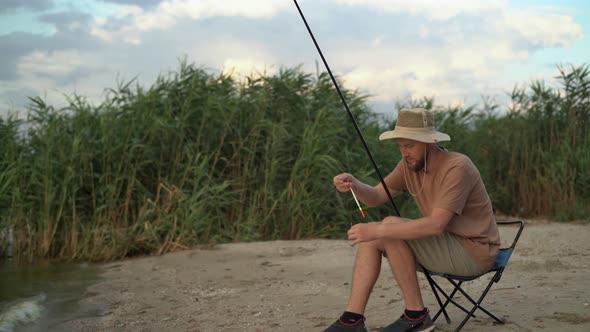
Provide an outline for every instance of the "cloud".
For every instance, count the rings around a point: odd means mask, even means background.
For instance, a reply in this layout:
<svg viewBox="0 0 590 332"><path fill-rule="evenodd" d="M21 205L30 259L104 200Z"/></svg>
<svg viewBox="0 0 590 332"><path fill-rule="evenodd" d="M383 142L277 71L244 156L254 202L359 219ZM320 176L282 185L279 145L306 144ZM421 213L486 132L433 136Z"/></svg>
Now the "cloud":
<svg viewBox="0 0 590 332"><path fill-rule="evenodd" d="M99 15L80 11L54 12L39 16L39 21L56 26L54 35L36 35L28 33L13 33L0 37L0 63L0 90L8 84L41 94L50 91L76 92L95 100L102 99L104 87L113 87L117 80L126 81L135 77L140 85L151 85L158 75L178 70L178 59L186 56L187 61L213 71L232 71L239 76L260 72L274 73L282 66L290 68L301 64L306 72L316 72L316 62L324 70L317 53L291 1L263 0L242 1L232 0L217 1L207 0L196 1L176 0L162 1L100 0L106 2L120 4ZM583 37L580 25L562 10L536 7L516 8L504 1L448 1L443 9L427 1L408 1L346 0L316 1L306 0L302 6L334 74L343 79L346 88L357 89L374 96L371 101L380 105L391 104L395 98L435 96L440 103L462 103L466 98L502 93L515 83L514 67L529 63L536 53L548 47L557 49L573 45Z"/></svg>
<svg viewBox="0 0 590 332"><path fill-rule="evenodd" d="M286 1L252 0L248 1L236 0L226 0L222 1L212 0L191 1L187 0L172 0L160 2L157 6L147 9L132 5L133 1L120 1L131 5L121 7L121 12L115 17L103 18L105 17L96 18L92 28L92 35L108 42L113 42L116 38L134 44L140 44L144 39L142 35L151 31L169 29L179 24L183 21L197 21L209 18L232 17L242 17L252 19L271 18L282 10L289 7L290 3Z"/></svg>
<svg viewBox="0 0 590 332"><path fill-rule="evenodd" d="M50 14L44 14L39 16L39 20L45 23L49 23L55 26L56 32L51 35L43 35L21 32L13 32L6 35L0 36L0 44L3 50L0 54L0 60L3 65L0 69L0 80L11 80L17 78L17 71L18 63L32 52L50 52L75 49L84 50L92 50L100 46L101 41L91 36L89 27L92 16L88 14L76 11L58 12Z"/></svg>
<svg viewBox="0 0 590 332"><path fill-rule="evenodd" d="M435 20L447 20L457 16L464 15L472 16L492 10L496 10L506 6L506 1L498 0L477 1L467 0L445 0L443 4L438 0L416 0L412 1L400 0L334 0L336 3L344 5L370 8L377 11L382 12L398 14L402 13L414 16L420 16Z"/></svg>
<svg viewBox="0 0 590 332"><path fill-rule="evenodd" d="M523 10L515 10L507 12L495 22L496 29L501 30L506 30L507 33L513 33L517 34L521 37L519 40L526 43L527 42L532 46L536 47L555 46L569 46L583 37L581 26L573 21L572 17L563 15Z"/></svg>
<svg viewBox="0 0 590 332"><path fill-rule="evenodd" d="M213 72L235 70L235 74L248 74L254 71L274 71L274 64L296 65L301 62L282 61L295 53L290 48L276 46L289 44L289 37L294 32L282 23L284 18L275 17L257 21L245 16L224 16L202 20L180 19L166 29L156 29L144 32L137 30L132 33L126 30L131 18L149 11L133 6L121 6L114 16L104 17L96 16L92 17L78 12L63 12L43 16L41 20L55 25L57 30L55 35L45 37L24 33L14 34L14 42L23 47L13 52L10 81L15 86L47 95L49 101L59 105L62 93L77 92L95 102L104 99L104 88L115 87L118 81L126 82L135 78L137 83L143 86L151 86L157 76L177 71L180 59L186 56L189 63L195 63ZM0 44L5 45L6 37L0 37ZM300 38L307 45L307 39ZM298 31L295 35L301 36Z"/></svg>
<svg viewBox="0 0 590 332"><path fill-rule="evenodd" d="M145 8L152 8L158 5L161 1L162 0L99 0L97 1L108 3L118 4L125 5L130 5Z"/></svg>
<svg viewBox="0 0 590 332"><path fill-rule="evenodd" d="M0 94L4 108L0 108L0 112L6 109L6 103L13 104L22 103L21 107L25 104L28 96L40 96L50 104L61 108L65 103L64 95L77 94L86 98L91 102L96 103L102 100L105 88L114 86L116 77L111 68L102 61L112 61L111 55L99 54L90 50L85 51L71 49L55 51L35 51L20 57L16 68L17 76L10 84L10 88L7 87L7 82L0 82L0 89L16 91L13 95Z"/></svg>
<svg viewBox="0 0 590 332"><path fill-rule="evenodd" d="M22 111L23 105L27 105L29 101L28 97L38 95L38 90L23 87L19 85L15 85L13 81L9 84L0 82L0 100L2 100L2 103L0 103L0 115Z"/></svg>
<svg viewBox="0 0 590 332"><path fill-rule="evenodd" d="M27 1L19 0L2 0L0 3L0 14L5 14L13 12L17 10L23 9L33 11L41 11L49 9L54 7L54 0L25 0Z"/></svg>
<svg viewBox="0 0 590 332"><path fill-rule="evenodd" d="M212 17L233 16L239 16L251 18L267 18L271 17L280 11L291 5L288 1L251 0L249 1L237 0L226 0L222 1L214 0L203 0L199 1L181 0L171 0L162 2L152 10L137 12L130 15L133 22L122 30L127 31L148 31L158 29L165 29L177 23L182 19L198 20Z"/></svg>
<svg viewBox="0 0 590 332"><path fill-rule="evenodd" d="M515 82L507 80L506 70L511 64L527 62L533 54L547 47L564 47L573 45L583 37L581 27L569 16L548 13L535 9L516 9L501 1L491 2L452 1L444 13L436 13L438 6L427 6L432 2L424 1L415 2L343 0L334 0L342 4L354 6L356 15L371 17L367 22L355 22L351 29L367 31L355 44L332 43L333 63L348 64L343 74L348 87L361 89L374 95L374 101L385 102L400 96L419 98L426 96L435 96L439 102L462 104L465 98L475 98L482 95L503 95ZM367 13L367 9L382 11L377 15Z"/></svg>
<svg viewBox="0 0 590 332"><path fill-rule="evenodd" d="M88 24L92 19L92 15L78 11L68 11L66 12L60 12L40 15L38 18L40 22L49 23L55 26L56 30L60 33L75 32L86 32L88 29Z"/></svg>
<svg viewBox="0 0 590 332"><path fill-rule="evenodd" d="M36 77L57 78L62 77L71 73L75 70L87 64L87 57L82 55L80 51L76 50L68 50L66 51L45 52L39 51L35 51L27 55L21 57L17 67L17 71L21 77L29 77L34 80Z"/></svg>
<svg viewBox="0 0 590 332"><path fill-rule="evenodd" d="M271 75L277 72L277 67L272 65L279 60L280 55L266 44L255 40L245 41L238 38L229 38L222 41L214 41L205 45L202 44L193 48L188 55L192 58L199 58L203 61L221 69L222 72L240 75L248 75L256 72ZM209 51L211 55L203 57L202 55L204 47ZM221 58L215 56L215 54L224 54L225 56Z"/></svg>
<svg viewBox="0 0 590 332"><path fill-rule="evenodd" d="M30 34L30 33L15 32L4 36L0 36L0 45L2 45L3 50L0 54L0 63L3 63L0 67L0 82L13 80L17 78L17 73L16 69L19 57L30 52L36 48L34 47L40 47L43 43L44 38L40 36Z"/></svg>

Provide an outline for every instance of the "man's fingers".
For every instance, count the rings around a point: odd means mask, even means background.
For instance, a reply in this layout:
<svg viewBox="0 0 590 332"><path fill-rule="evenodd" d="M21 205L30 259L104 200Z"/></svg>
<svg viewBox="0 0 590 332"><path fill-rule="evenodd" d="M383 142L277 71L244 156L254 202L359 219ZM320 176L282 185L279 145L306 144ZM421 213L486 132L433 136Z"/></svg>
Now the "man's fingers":
<svg viewBox="0 0 590 332"><path fill-rule="evenodd" d="M349 186L347 187L351 186L352 182L350 181L335 181L334 184L338 186Z"/></svg>
<svg viewBox="0 0 590 332"><path fill-rule="evenodd" d="M351 230L349 230L348 233L348 240L353 241L357 240L357 236L356 233Z"/></svg>
<svg viewBox="0 0 590 332"><path fill-rule="evenodd" d="M346 174L341 174L334 177L333 182L336 185L345 184L350 185L350 184L352 181L352 179L350 175Z"/></svg>
<svg viewBox="0 0 590 332"><path fill-rule="evenodd" d="M350 183L342 181L334 181L334 185L337 189L341 191L346 190L350 188Z"/></svg>
<svg viewBox="0 0 590 332"><path fill-rule="evenodd" d="M352 226L354 227L347 231L348 236L348 240L351 241L351 246L355 246L357 244L361 242L360 238L358 235L357 231L354 229L352 229L356 226Z"/></svg>

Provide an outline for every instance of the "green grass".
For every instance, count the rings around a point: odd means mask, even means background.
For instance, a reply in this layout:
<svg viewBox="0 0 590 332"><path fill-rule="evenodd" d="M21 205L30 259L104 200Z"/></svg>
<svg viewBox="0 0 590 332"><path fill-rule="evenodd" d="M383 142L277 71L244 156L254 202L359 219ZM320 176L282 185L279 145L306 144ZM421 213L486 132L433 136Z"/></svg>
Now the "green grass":
<svg viewBox="0 0 590 332"><path fill-rule="evenodd" d="M194 65L181 63L178 72L161 77L148 89L128 82L110 90L102 104L92 105L79 95L67 96L68 106L56 109L38 97L31 98L25 122L10 116L0 120L0 226L14 225L16 253L23 258L43 257L64 259L111 260L134 255L153 254L221 242L322 237L342 237L350 222L360 221L353 198L332 189L332 177L345 170L374 185L378 180L327 73L312 76L298 68L284 69L274 75L254 74L240 81L229 75L214 75ZM480 170L498 212L527 217L544 216L559 220L588 219L590 192L590 150L589 146L590 90L587 65L576 68L561 68L560 87L548 87L542 82L533 82L529 88L514 88L511 107L485 102L483 106L452 108L436 106L433 99L400 102L398 106L422 106L435 110L440 129L454 138L446 147L468 154ZM377 141L378 134L395 124L381 119L368 108L365 96L343 88L350 107L384 176L390 171L400 157L394 145ZM417 217L417 210L408 197L395 198L404 216ZM371 221L394 213L391 205L366 210Z"/></svg>

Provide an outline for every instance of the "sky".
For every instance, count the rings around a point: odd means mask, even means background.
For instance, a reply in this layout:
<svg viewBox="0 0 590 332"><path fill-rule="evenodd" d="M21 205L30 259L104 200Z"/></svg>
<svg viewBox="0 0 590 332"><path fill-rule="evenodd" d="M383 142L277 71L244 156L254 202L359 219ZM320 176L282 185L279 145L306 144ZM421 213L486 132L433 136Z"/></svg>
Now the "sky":
<svg viewBox="0 0 590 332"><path fill-rule="evenodd" d="M158 76L177 71L182 58L213 73L233 72L237 80L254 73L276 73L282 68L301 66L304 71L315 74L317 65L325 69L292 0L0 0L0 114L25 111L29 96L40 96L57 107L65 103L64 95L78 94L86 97L91 103L98 104L105 98L105 90L134 79L145 88L151 86ZM391 112L399 100L433 97L438 105L471 105L480 103L483 97L503 102L515 85L525 86L534 80L555 81L558 65L577 66L588 64L590 57L590 2L583 0L485 0L298 0L299 4L333 72L342 79L344 87L370 95L369 104L378 112Z"/></svg>

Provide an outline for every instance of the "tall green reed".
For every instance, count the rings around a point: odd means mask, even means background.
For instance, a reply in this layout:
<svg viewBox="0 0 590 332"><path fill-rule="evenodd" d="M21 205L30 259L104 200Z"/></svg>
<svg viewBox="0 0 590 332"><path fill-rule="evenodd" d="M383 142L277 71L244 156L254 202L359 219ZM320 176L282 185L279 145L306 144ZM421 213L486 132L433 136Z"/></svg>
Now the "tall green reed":
<svg viewBox="0 0 590 332"><path fill-rule="evenodd" d="M56 109L39 98L30 99L27 138L19 144L18 177L7 184L12 199L8 206L10 216L2 219L15 226L17 237L17 252L23 256L105 260L140 254L158 253L216 242L268 239L292 239L305 237L334 235L350 213L331 186L331 178L349 163L345 155L356 155L354 141L330 82L325 74L313 77L296 68L282 70L274 76L254 74L239 82L229 75L213 75L193 65L181 63L179 72L157 78L154 85L148 89L127 82L107 91L105 101L95 107L80 96L66 96L68 106ZM362 98L353 92L345 91L356 114L362 119L372 117ZM10 171L6 167L2 174L7 177Z"/></svg>
<svg viewBox="0 0 590 332"><path fill-rule="evenodd" d="M312 75L295 68L283 69L273 75L255 73L241 79L225 74L214 75L194 65L181 62L178 71L161 77L148 89L127 81L107 91L104 102L94 106L79 95L66 96L67 106L57 109L37 97L31 99L25 126L13 118L2 119L0 126L2 160L0 164L1 225L15 227L17 253L23 257L48 257L68 259L110 260L133 255L154 254L220 242L323 237L342 237L349 223L361 221L351 196L337 192L331 185L333 176L346 171L373 185L379 182L327 73ZM510 108L485 100L483 106L438 107L432 98L399 102L395 107L418 106L435 110L439 127L454 138L445 146L470 156L478 166L496 209L503 213L569 219L587 219L590 179L586 171L590 165L588 66L561 69L558 88L534 81L529 88L514 88ZM383 175L391 171L400 158L394 143L377 141L379 133L394 126L395 120L381 118L369 109L366 96L347 89L343 91ZM395 198L404 216L419 217L410 197ZM391 206L366 209L371 221L394 213Z"/></svg>

